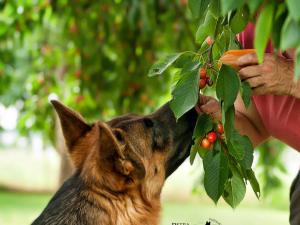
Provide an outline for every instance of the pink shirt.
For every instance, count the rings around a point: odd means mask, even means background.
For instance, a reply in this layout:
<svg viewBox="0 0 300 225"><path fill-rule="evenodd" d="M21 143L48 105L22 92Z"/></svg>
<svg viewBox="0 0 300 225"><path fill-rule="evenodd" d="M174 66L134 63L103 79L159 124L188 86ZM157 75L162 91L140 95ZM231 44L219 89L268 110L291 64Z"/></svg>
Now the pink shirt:
<svg viewBox="0 0 300 225"><path fill-rule="evenodd" d="M257 95L252 97L253 101L262 120L264 124L270 135L284 142L299 151L300 151L300 100L290 96L261 95ZM238 41L242 44L243 48L253 48L254 32L254 25L250 23L242 33L238 34ZM269 42L267 47L266 52L271 53L273 52L272 44Z"/></svg>

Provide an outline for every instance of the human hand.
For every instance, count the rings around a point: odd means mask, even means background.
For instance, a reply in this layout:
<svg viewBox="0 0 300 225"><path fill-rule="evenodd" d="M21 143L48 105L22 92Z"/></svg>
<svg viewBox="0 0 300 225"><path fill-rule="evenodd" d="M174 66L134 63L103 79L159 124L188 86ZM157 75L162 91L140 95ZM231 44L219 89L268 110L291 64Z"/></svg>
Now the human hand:
<svg viewBox="0 0 300 225"><path fill-rule="evenodd" d="M200 95L199 97L199 101L195 108L198 113L199 114L204 113L209 114L216 120L221 121L222 117L220 104L219 103L215 98L208 96Z"/></svg>
<svg viewBox="0 0 300 225"><path fill-rule="evenodd" d="M294 70L294 64L293 60L284 58L279 56L275 56L274 54L266 53L262 64L258 64L258 60L256 54L247 54L240 57L237 61L238 66L243 67L239 71L239 75L243 81L247 81L250 85L253 91L253 94L260 95L270 94L279 95L292 95L295 87L295 84L293 80Z"/></svg>

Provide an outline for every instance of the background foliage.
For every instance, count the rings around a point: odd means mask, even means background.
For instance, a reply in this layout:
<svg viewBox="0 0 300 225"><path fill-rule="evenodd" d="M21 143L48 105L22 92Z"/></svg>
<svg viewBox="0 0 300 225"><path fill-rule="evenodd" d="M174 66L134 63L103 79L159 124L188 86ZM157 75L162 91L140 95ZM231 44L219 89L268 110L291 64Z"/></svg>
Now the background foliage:
<svg viewBox="0 0 300 225"><path fill-rule="evenodd" d="M90 119L109 118L115 115L130 111L139 113L154 110L162 101L162 96L167 96L170 80L168 76L158 79L150 79L146 77L147 70L157 56L165 52L193 48L193 39L188 35L190 27L184 23L188 20L184 7L175 1L80 1L49 1L45 0L35 1L14 1L2 1L0 5L0 52L1 58L0 67L1 71L0 80L0 100L3 105L16 105L21 112L17 127L24 136L33 131L44 132L46 140L53 140L53 111L48 102L48 94L55 93L61 101L81 112L85 116Z"/></svg>

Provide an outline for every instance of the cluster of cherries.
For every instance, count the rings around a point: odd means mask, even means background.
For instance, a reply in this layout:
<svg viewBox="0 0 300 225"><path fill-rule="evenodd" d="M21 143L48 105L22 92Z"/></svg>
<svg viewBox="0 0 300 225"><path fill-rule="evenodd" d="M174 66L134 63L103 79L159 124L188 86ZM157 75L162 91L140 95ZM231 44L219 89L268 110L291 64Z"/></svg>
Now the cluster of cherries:
<svg viewBox="0 0 300 225"><path fill-rule="evenodd" d="M213 82L209 76L207 76L207 72L205 68L201 68L199 71L199 77L200 75L199 84L199 88L201 89L205 88L206 85L211 86L213 85ZM212 45L214 42L213 38L210 36L208 36L205 41L209 46L213 46Z"/></svg>
<svg viewBox="0 0 300 225"><path fill-rule="evenodd" d="M201 147L202 147L206 149L210 149L211 147L217 139L219 137L217 136L222 137L223 132L224 134L224 129L222 124L220 123L218 123L216 127L216 131L212 131L208 133L207 133L206 137L202 139L200 143Z"/></svg>
<svg viewBox="0 0 300 225"><path fill-rule="evenodd" d="M214 85L213 84L213 82L209 76L207 76L207 72L205 68L201 68L199 71L199 77L200 75L199 84L199 88L202 89L207 85L210 86Z"/></svg>

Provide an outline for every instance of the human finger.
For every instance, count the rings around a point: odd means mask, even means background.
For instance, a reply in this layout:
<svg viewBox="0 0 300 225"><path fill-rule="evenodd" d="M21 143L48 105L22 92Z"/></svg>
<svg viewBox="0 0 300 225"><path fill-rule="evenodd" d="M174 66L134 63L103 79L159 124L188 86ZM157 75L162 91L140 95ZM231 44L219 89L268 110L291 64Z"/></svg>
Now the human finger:
<svg viewBox="0 0 300 225"><path fill-rule="evenodd" d="M207 103L207 102L211 100L212 97L203 95L199 95L199 104L200 106Z"/></svg>
<svg viewBox="0 0 300 225"><path fill-rule="evenodd" d="M209 114L220 111L220 107L218 101L214 99L212 99L205 104L200 106L200 110L204 112Z"/></svg>
<svg viewBox="0 0 300 225"><path fill-rule="evenodd" d="M252 65L258 64L258 60L256 54L254 53L250 53L252 54L246 54L242 56L237 59L237 64L240 68L241 67Z"/></svg>
<svg viewBox="0 0 300 225"><path fill-rule="evenodd" d="M211 114L213 118L219 121L223 120L222 119L222 116L221 111L217 111L219 112L215 112Z"/></svg>
<svg viewBox="0 0 300 225"><path fill-rule="evenodd" d="M254 65L252 66L247 66L239 70L239 76L240 76L242 80L257 76L259 76L261 73L261 66L259 65Z"/></svg>
<svg viewBox="0 0 300 225"><path fill-rule="evenodd" d="M244 81L248 82L250 86L252 89L255 88L259 87L264 85L264 82L261 76L255 76L257 77L253 77L245 80Z"/></svg>

